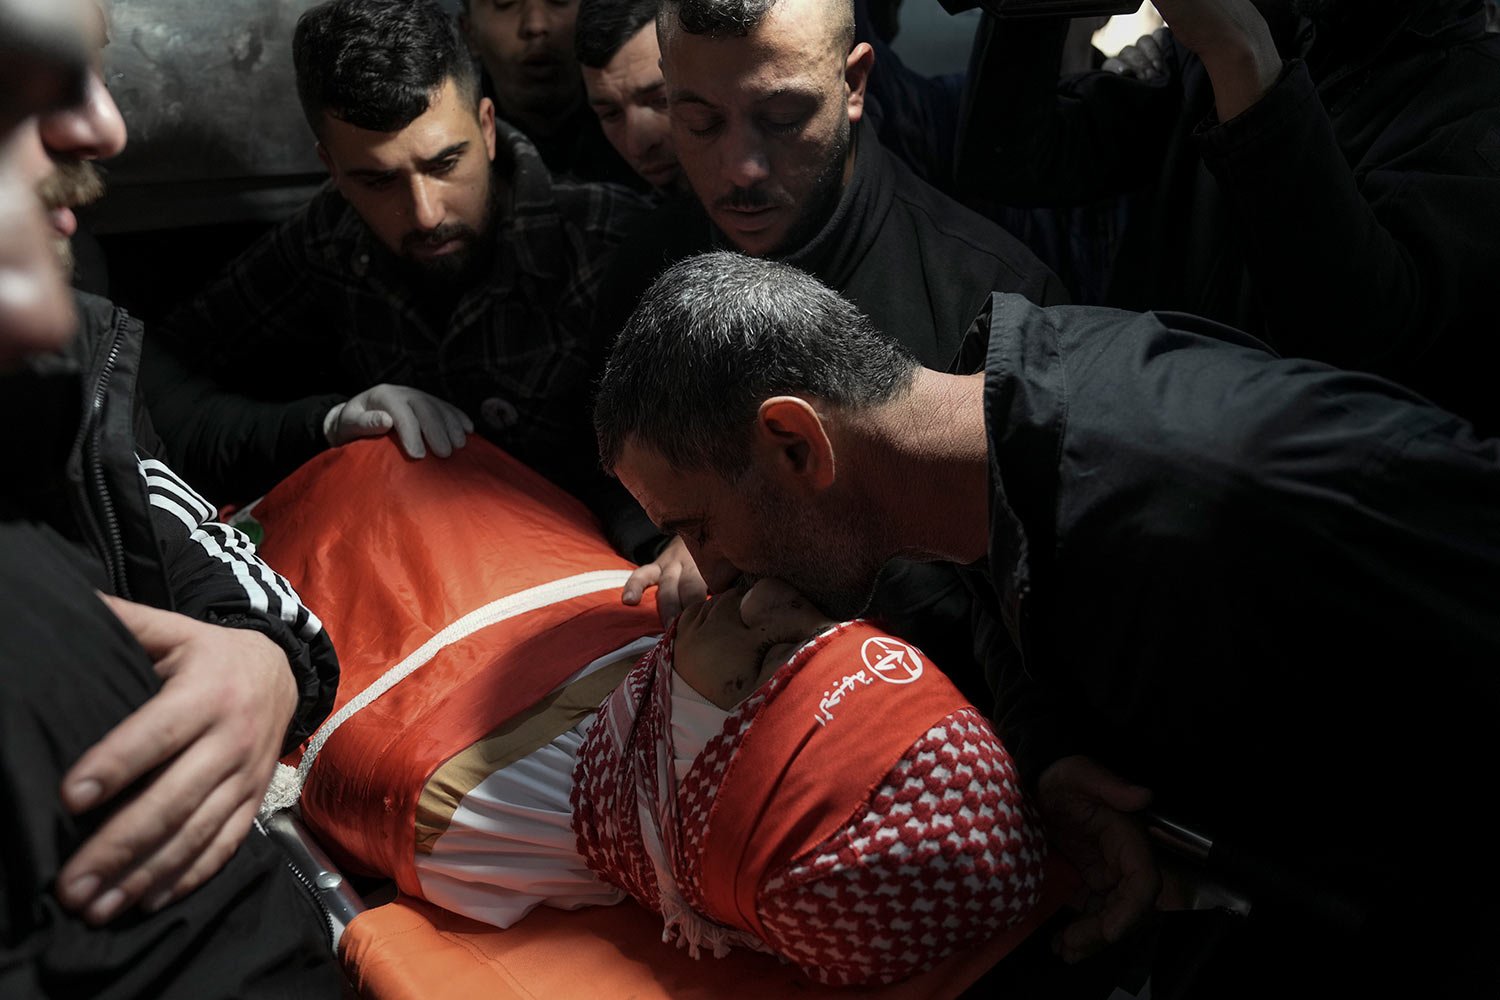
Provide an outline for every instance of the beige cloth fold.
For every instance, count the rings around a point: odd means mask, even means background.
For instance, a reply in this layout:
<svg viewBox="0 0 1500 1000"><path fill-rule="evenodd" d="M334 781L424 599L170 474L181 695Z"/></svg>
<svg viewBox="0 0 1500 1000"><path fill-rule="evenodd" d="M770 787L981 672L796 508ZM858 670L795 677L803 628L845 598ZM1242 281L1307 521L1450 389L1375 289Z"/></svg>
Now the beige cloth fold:
<svg viewBox="0 0 1500 1000"><path fill-rule="evenodd" d="M588 715L594 713L635 664L635 657L626 657L606 665L556 691L445 762L424 785L416 809L416 852L430 855L438 838L446 832L461 801L490 775L544 747Z"/></svg>

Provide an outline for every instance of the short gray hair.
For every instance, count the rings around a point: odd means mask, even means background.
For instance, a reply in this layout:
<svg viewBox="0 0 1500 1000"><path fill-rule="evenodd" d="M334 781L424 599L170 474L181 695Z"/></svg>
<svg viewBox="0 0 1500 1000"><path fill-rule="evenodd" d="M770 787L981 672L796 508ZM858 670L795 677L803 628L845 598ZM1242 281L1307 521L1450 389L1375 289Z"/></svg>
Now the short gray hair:
<svg viewBox="0 0 1500 1000"><path fill-rule="evenodd" d="M595 423L602 463L612 472L628 440L653 449L680 471L710 469L734 481L750 467L749 445L758 408L765 399L781 394L811 397L853 411L892 401L909 391L920 365L914 356L878 332L871 321L851 303L809 275L787 264L720 251L689 258L668 268L647 291L615 343L596 398Z"/></svg>

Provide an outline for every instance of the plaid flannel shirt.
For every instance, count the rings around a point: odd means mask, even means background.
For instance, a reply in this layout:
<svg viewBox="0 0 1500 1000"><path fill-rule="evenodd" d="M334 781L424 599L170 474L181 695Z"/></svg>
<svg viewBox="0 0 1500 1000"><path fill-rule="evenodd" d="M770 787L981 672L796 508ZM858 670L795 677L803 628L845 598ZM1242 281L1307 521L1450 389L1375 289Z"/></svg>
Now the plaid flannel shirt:
<svg viewBox="0 0 1500 1000"><path fill-rule="evenodd" d="M419 306L419 289L332 186L240 256L209 288L153 330L193 369L210 375L220 386L259 400L276 399L311 409L305 425L312 427L337 399L381 383L408 385L447 400L467 411L482 434L536 467L556 474L561 460L575 469L594 463L589 429L590 379L606 345L593 343L592 316L597 289L610 254L630 224L651 206L647 198L611 185L554 182L528 139L501 122L495 171L510 171L511 204L496 218L493 272L463 292L442 329ZM239 429L213 429L205 438L233 440Z"/></svg>

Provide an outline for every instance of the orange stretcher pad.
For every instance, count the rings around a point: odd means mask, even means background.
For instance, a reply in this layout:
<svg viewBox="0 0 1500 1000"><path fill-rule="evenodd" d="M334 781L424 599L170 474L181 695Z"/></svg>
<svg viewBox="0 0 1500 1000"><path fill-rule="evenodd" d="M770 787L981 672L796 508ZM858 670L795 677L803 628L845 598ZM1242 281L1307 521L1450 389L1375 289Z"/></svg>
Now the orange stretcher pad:
<svg viewBox="0 0 1500 1000"><path fill-rule="evenodd" d="M683 997L848 996L850 991L815 984L793 965L747 950L697 960L662 941L662 918L632 903L568 912L541 907L503 932L422 901L415 866L418 802L425 784L446 761L542 699L581 665L660 629L651 599L632 609L619 604L619 582L531 608L448 642L454 624L567 579L619 577L632 566L612 551L593 517L573 498L478 438L449 460L409 461L389 438L333 449L303 467L252 510L265 532L260 549L321 617L340 654L342 677L333 718L287 763L297 765L309 753L300 803L303 820L334 860L350 871L394 878L402 894L397 901L362 913L348 926L339 948L347 971L364 997L392 1000L438 997ZM955 997L1059 909L1074 880L1049 861L1041 903L1020 923L905 983L856 991L861 997ZM411 676L369 698L397 665L415 663ZM351 700L363 697L369 704L340 722Z"/></svg>
<svg viewBox="0 0 1500 1000"><path fill-rule="evenodd" d="M502 931L440 909L421 900L404 898L361 914L346 928L339 955L350 980L366 1000L481 997L496 1000L587 1000L609 997L636 1000L763 1000L769 998L867 997L876 1000L945 1000L956 997L1013 950L1065 902L1070 879L1050 865L1042 899L1028 919L989 940L984 947L957 954L924 974L884 987L836 988L812 982L794 966L764 954L736 948L723 958L694 959L661 941L661 918L629 901L617 905L569 912L540 907L515 926Z"/></svg>

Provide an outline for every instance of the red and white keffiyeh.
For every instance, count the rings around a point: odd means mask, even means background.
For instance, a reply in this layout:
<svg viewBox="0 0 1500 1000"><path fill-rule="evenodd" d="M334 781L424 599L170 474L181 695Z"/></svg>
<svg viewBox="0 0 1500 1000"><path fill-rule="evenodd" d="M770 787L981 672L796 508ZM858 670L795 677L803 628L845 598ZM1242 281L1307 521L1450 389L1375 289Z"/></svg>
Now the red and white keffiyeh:
<svg viewBox="0 0 1500 1000"><path fill-rule="evenodd" d="M964 946L986 940L1029 914L1041 896L1045 847L1040 826L1022 800L1012 762L988 723L916 649L859 621L834 627L807 644L731 714L678 786L672 767L669 684L675 628L636 667L605 704L580 753L574 776L573 810L580 851L589 867L664 917L664 940L721 954L734 944L770 951L797 964L816 980L837 985L896 981L927 969Z"/></svg>

